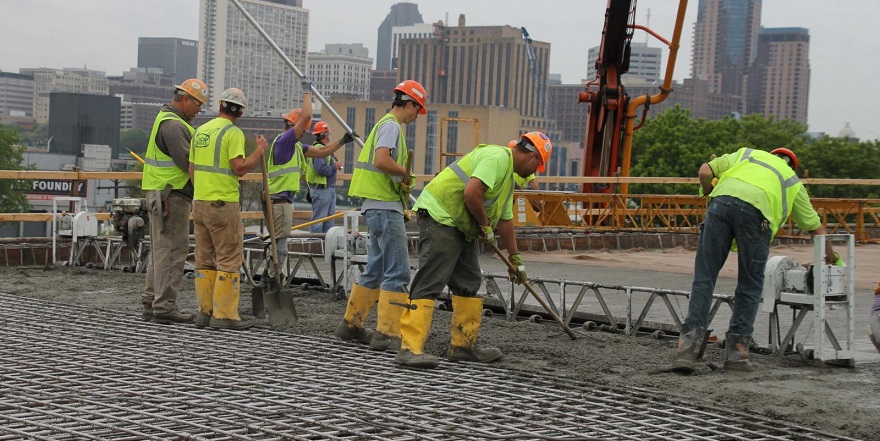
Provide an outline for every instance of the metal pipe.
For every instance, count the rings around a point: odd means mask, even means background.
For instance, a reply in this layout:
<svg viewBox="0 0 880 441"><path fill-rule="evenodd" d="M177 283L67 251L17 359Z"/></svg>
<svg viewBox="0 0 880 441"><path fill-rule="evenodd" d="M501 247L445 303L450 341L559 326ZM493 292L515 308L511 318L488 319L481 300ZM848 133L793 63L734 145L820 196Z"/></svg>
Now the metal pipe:
<svg viewBox="0 0 880 441"><path fill-rule="evenodd" d="M261 26L246 10L239 0L230 0L243 15L271 47L294 72L301 80L305 76L290 59ZM347 132L352 132L353 130L341 117L318 91L313 84L310 84L310 90L313 96L325 107L329 110L334 119L340 123ZM363 147L363 141L359 138L355 136L354 141L361 147Z"/></svg>
<svg viewBox="0 0 880 441"><path fill-rule="evenodd" d="M670 50L665 77L659 93L651 96L644 95L633 98L627 107L625 115L625 127L623 135L623 148L621 166L621 177L628 177L630 172L631 160L632 141L634 130L634 122L636 109L640 106L661 103L672 91L672 79L684 20L687 7L687 0L680 0L672 41L668 46ZM621 183L619 193L628 194L628 183Z"/></svg>

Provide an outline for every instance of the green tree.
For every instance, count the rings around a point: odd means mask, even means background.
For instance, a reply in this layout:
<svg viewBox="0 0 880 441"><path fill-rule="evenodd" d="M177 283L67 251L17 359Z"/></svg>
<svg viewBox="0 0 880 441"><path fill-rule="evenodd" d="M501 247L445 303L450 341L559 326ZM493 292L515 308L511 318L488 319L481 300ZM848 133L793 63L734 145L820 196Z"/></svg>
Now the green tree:
<svg viewBox="0 0 880 441"><path fill-rule="evenodd" d="M801 177L820 178L876 179L880 174L880 141L875 140L871 141L855 142L838 138L826 138L805 145L796 150L800 163L800 172ZM880 188L873 186L830 185L809 185L808 190L811 197L834 198L880 198Z"/></svg>
<svg viewBox="0 0 880 441"><path fill-rule="evenodd" d="M120 132L120 146L124 149L129 149L142 156L146 151L150 134L146 130L138 128L134 128L130 129L125 129Z"/></svg>
<svg viewBox="0 0 880 441"><path fill-rule="evenodd" d="M38 123L33 126L32 130L20 132L19 139L21 143L30 146L38 146L43 147L47 146L49 141L48 124L42 123Z"/></svg>
<svg viewBox="0 0 880 441"><path fill-rule="evenodd" d="M28 212L30 209L30 205L24 194L27 187L25 182L11 179L0 179L0 212ZM17 145L19 141L16 130L6 127L0 126L0 169L7 170L22 170L23 154L23 148Z"/></svg>

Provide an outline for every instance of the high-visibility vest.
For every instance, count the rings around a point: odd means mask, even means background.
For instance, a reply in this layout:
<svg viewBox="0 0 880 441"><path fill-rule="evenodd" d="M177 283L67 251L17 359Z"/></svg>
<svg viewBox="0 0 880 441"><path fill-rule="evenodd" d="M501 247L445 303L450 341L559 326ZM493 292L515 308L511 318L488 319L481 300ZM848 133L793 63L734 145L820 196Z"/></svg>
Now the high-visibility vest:
<svg viewBox="0 0 880 441"><path fill-rule="evenodd" d="M750 184L764 192L769 200L771 209L771 213L764 213L773 229L773 236L783 227L790 214L797 195L803 186L796 174L783 160L768 152L747 148L742 148L737 153L737 163L732 167L721 174L715 188L722 187L725 180L733 178Z"/></svg>
<svg viewBox="0 0 880 441"><path fill-rule="evenodd" d="M270 194L276 194L285 191L298 192L300 188L300 178L302 165L304 161L303 151L301 142L297 142L294 147L294 152L291 158L286 164L274 164L274 149L277 142L281 135L278 135L273 142L269 150L268 165L268 177Z"/></svg>
<svg viewBox="0 0 880 441"><path fill-rule="evenodd" d="M198 128L195 133L191 142L190 159L194 166L194 200L239 202L239 178L234 172L229 161L231 154L239 153L244 154L244 133L230 121L221 117L217 117Z"/></svg>
<svg viewBox="0 0 880 441"><path fill-rule="evenodd" d="M366 198L382 201L401 201L400 184L402 177L389 175L378 169L375 164L375 150L379 129L385 124L399 124L393 114L388 113L379 121L366 140L355 165L349 191L350 196ZM405 166L408 155L404 134L402 128L399 132L396 163Z"/></svg>
<svg viewBox="0 0 880 441"><path fill-rule="evenodd" d="M188 130L191 138L195 130L189 123L174 112L160 111L154 122L146 153L144 157L144 165L142 179L142 190L164 190L167 185L171 185L172 189L182 189L189 180L188 172L181 170L170 156L161 151L156 143L156 139L160 124L166 121L180 121Z"/></svg>
<svg viewBox="0 0 880 441"><path fill-rule="evenodd" d="M306 158L306 182L313 185L317 184L326 186L327 182L327 176L320 175L317 171L315 163L322 164L322 160L327 165L333 167L333 158L332 155L324 158ZM316 144L313 148L317 148Z"/></svg>
<svg viewBox="0 0 880 441"><path fill-rule="evenodd" d="M487 190L484 195L484 208L488 217L489 225L495 228L502 214L512 203L512 198L514 187L514 175L511 149L505 146L480 144L471 152L460 158L443 170L425 187L424 191L429 192L442 206L455 223L455 227L463 233L468 240L472 240L479 235L479 226L468 210L464 200L464 190L476 165L472 160L476 153L483 149L499 149L505 152L508 157L503 179L504 184Z"/></svg>

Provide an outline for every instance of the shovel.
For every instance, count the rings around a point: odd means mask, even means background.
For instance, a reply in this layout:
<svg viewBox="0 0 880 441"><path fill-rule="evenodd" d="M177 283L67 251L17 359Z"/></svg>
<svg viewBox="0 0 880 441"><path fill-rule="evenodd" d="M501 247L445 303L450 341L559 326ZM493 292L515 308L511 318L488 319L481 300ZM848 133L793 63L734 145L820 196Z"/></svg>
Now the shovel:
<svg viewBox="0 0 880 441"><path fill-rule="evenodd" d="M280 280L283 280L278 263L278 253L274 225L274 221L271 210L271 201L269 190L266 153L261 156L261 170L263 186L263 195L267 210L267 220L270 238L271 261L274 271L274 292L265 292L261 289L255 288L252 292L253 306L263 308L257 303L264 303L268 311L270 325L277 327L284 327L289 326L296 322L298 318L291 292L283 292ZM260 296L260 300L255 299Z"/></svg>
<svg viewBox="0 0 880 441"><path fill-rule="evenodd" d="M523 280L523 285L558 324L562 329L572 340L576 340L577 338L576 334L571 330L549 306L546 302L534 289L528 282L527 280ZM517 268L504 256L496 244L492 243L489 244L499 257L512 271L516 272Z"/></svg>

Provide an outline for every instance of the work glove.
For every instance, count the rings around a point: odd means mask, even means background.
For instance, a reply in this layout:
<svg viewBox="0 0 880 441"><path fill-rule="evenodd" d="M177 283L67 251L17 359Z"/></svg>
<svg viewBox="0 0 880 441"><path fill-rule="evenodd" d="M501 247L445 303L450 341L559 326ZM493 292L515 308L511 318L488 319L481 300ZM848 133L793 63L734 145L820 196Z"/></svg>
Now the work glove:
<svg viewBox="0 0 880 441"><path fill-rule="evenodd" d="M343 135L340 141L343 144L347 144L353 142L355 138L359 138L359 135L354 131L350 132L348 132Z"/></svg>
<svg viewBox="0 0 880 441"><path fill-rule="evenodd" d="M303 94L304 93L311 93L312 82L311 81L309 77L305 76L304 75L301 79L301 85Z"/></svg>
<svg viewBox="0 0 880 441"><path fill-rule="evenodd" d="M510 261L516 268L516 272L512 269L508 268L509 280L517 284L523 284L527 279L525 268L520 254L518 253L509 256Z"/></svg>
<svg viewBox="0 0 880 441"><path fill-rule="evenodd" d="M401 181L400 185L402 192L406 193L408 195L411 191L412 186L414 186L416 182L416 176L415 174L411 174L409 178L410 178L408 182L404 180Z"/></svg>
<svg viewBox="0 0 880 441"><path fill-rule="evenodd" d="M481 240L484 244L491 245L495 243L495 238L494 231L491 226L485 225L487 226L480 226L480 231L479 236Z"/></svg>

